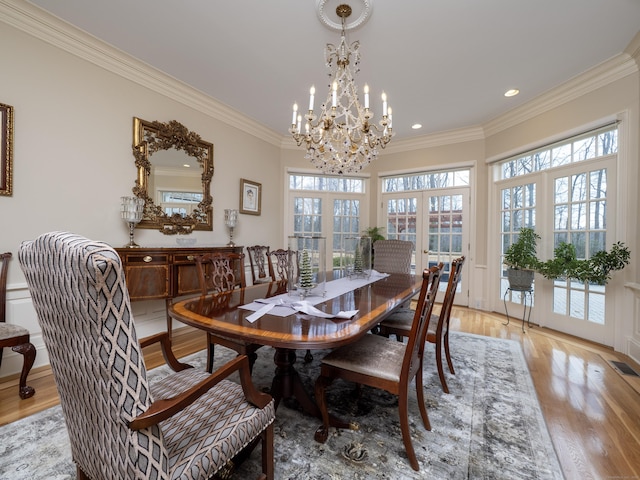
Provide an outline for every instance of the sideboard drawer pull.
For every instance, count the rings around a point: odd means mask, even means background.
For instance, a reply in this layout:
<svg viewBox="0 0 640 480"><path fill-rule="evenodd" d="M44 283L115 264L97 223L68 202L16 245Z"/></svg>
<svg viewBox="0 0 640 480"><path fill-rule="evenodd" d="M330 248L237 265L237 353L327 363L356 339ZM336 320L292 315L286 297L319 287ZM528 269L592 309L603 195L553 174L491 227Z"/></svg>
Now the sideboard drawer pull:
<svg viewBox="0 0 640 480"><path fill-rule="evenodd" d="M144 256L143 259L144 262L147 263L151 262L153 259L153 257L148 255L146 256Z"/></svg>
<svg viewBox="0 0 640 480"><path fill-rule="evenodd" d="M188 255L187 258L187 260L192 261L194 261L195 258L194 255Z"/></svg>

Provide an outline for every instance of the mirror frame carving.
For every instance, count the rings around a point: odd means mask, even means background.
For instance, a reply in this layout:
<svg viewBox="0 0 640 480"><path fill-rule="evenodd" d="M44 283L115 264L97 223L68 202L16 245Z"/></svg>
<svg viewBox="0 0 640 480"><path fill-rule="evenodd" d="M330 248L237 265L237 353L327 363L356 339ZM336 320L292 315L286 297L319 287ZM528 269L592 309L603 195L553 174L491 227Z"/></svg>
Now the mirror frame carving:
<svg viewBox="0 0 640 480"><path fill-rule="evenodd" d="M182 124L174 120L167 123L156 121L150 122L134 117L133 122L133 153L138 171L133 194L145 201L143 219L137 226L141 228L157 229L166 235L181 234L188 234L195 230L213 230L213 218L212 197L210 193L210 186L214 171L213 160L213 144L205 141L195 132L191 132ZM152 164L150 158L155 152L172 148L182 150L188 155L196 158L202 169L202 183L203 199L190 215L184 216L177 214L169 216L162 210L161 206L155 204L148 191L148 182Z"/></svg>
<svg viewBox="0 0 640 480"><path fill-rule="evenodd" d="M12 196L12 180L13 158L13 144L14 126L13 107L0 102L0 126L1 130L0 139L0 195L5 196Z"/></svg>

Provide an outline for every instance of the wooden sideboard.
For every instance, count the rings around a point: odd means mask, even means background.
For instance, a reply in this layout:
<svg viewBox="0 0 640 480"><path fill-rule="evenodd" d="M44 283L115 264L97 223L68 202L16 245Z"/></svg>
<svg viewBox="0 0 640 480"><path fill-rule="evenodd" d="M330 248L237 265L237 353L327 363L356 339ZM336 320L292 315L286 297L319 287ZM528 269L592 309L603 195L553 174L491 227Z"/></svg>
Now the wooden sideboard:
<svg viewBox="0 0 640 480"><path fill-rule="evenodd" d="M194 260L195 256L207 253L222 252L229 252L242 253L243 246L235 246L203 247L160 247L116 248L123 265L128 291L132 301L159 299L165 299L167 306L177 297L200 292L197 270ZM167 330L171 333L172 323L170 318L167 314Z"/></svg>

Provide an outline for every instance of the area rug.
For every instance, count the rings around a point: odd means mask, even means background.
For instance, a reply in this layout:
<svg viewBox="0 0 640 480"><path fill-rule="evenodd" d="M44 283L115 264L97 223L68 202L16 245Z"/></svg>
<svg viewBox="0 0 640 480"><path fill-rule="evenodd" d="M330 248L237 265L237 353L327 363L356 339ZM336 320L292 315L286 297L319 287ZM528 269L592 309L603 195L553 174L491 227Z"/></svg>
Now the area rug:
<svg viewBox="0 0 640 480"><path fill-rule="evenodd" d="M331 430L326 444L316 443L312 436L321 422L300 412L292 401L284 401L278 409L275 427L275 475L276 479L317 480L358 479L562 479L563 475L546 426L520 345L513 341L452 332L450 340L456 375L447 375L450 394L443 394L435 366L433 346L428 344L424 376L425 394L432 430L427 432L421 423L414 388L409 407L412 438L420 466L420 472L413 471L408 462L401 437L396 396L365 386L358 396L353 384L336 380L327 391L327 400L334 414L359 423L359 430ZM0 428L0 478L14 480L39 479L58 480L75 478L75 468L71 460L68 439L60 407L55 407ZM268 390L274 369L272 349L261 348L253 373L253 381L259 389ZM308 391L312 392L324 351L313 351L314 361L306 365L302 359L305 352L300 352L297 367ZM260 447L247 460L235 469L232 479L258 478L260 464ZM236 353L217 346L215 363L220 365ZM184 359L197 368L203 368L206 356L201 352ZM164 366L149 372L150 381L162 377L167 371Z"/></svg>

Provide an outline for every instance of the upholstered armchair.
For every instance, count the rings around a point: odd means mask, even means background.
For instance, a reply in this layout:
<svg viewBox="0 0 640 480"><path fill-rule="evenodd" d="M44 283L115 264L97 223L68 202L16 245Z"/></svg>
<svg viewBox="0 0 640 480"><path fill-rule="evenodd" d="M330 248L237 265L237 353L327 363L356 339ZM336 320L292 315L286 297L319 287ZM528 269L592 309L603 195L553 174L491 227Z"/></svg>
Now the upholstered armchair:
<svg viewBox="0 0 640 480"><path fill-rule="evenodd" d="M172 354L168 334L164 332L138 342L123 270L118 254L109 245L64 232L52 232L20 245L19 258L40 324L60 398L79 479L105 480L158 479L208 479L224 469L228 463L248 446L253 447L258 439L262 440L262 478L273 478L273 423L275 412L271 397L256 390L251 383L247 356L238 356L211 375L180 364ZM149 385L142 349L153 342L160 342L166 360L175 371ZM241 384L226 379L233 371L239 374Z"/></svg>

